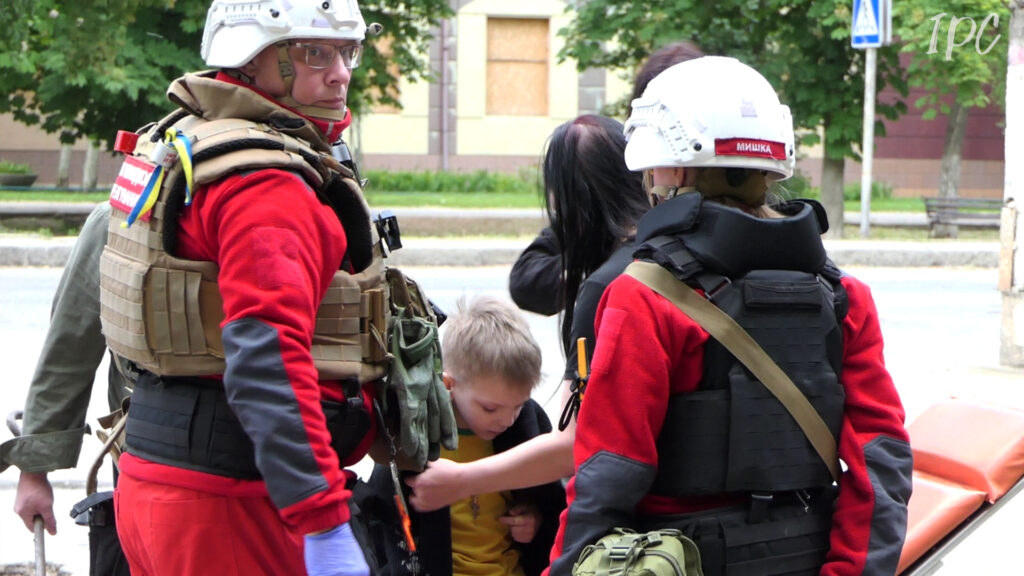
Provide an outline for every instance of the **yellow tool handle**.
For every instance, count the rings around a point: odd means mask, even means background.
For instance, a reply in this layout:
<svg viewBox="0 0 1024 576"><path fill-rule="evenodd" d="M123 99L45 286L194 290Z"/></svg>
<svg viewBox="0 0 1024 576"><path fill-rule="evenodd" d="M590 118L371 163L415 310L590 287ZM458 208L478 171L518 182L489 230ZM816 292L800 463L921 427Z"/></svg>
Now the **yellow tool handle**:
<svg viewBox="0 0 1024 576"><path fill-rule="evenodd" d="M586 379L588 376L587 355L586 338L580 337L577 341L577 350L578 372L581 379Z"/></svg>

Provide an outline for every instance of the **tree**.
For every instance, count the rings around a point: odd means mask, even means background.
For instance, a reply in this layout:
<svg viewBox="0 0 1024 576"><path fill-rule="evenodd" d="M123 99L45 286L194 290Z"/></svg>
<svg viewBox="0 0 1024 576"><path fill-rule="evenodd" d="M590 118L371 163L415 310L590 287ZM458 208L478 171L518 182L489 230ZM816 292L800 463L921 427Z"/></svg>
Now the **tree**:
<svg viewBox="0 0 1024 576"><path fill-rule="evenodd" d="M90 3L50 0L24 3L22 14L16 14L26 30L18 45L7 43L0 48L0 92L7 95L0 99L0 112L12 112L15 119L27 124L39 124L47 133L59 132L61 141L67 143L83 138L95 141L112 143L118 129L133 129L167 113L171 106L164 96L168 80L202 64L195 48L200 40L200 31L195 22L204 8L204 0L180 0L172 5L166 0L109 0L101 6Z"/></svg>
<svg viewBox="0 0 1024 576"><path fill-rule="evenodd" d="M758 69L780 92L781 99L791 107L802 145L820 142L823 134L822 199L833 225L829 235L841 238L843 214L842 193L844 157L859 157L854 145L862 138L863 78L863 52L850 47L850 4L843 0L725 0L711 4L692 0L592 0L580 6L575 20L561 33L568 43L560 56L574 58L581 70L591 67L632 67L660 45L679 39L696 39L705 53L730 55ZM905 95L906 87L894 48L879 49L878 90L889 84ZM902 102L878 104L877 112L885 118L895 118L906 108ZM875 130L884 134L884 125L877 121Z"/></svg>
<svg viewBox="0 0 1024 576"><path fill-rule="evenodd" d="M1001 105L1005 81L1006 53L996 48L1000 35L1000 24L1004 29L1009 25L1010 14L1005 0L909 0L895 3L894 22L901 22L896 31L903 46L902 51L912 56L907 67L909 85L925 88L928 92L914 103L923 110L924 119L934 119L940 114L948 117L938 195L942 197L956 197L958 193L963 145L969 111L975 107L984 107L994 100ZM932 234L937 237L957 237L956 226L941 225L933 228Z"/></svg>
<svg viewBox="0 0 1024 576"><path fill-rule="evenodd" d="M78 2L74 0L10 0L11 7L0 12L0 27L11 32L0 43L0 112L12 112L15 119L26 124L39 124L47 133L59 132L62 143L85 138L111 145L118 129L135 129L168 113L171 107L164 94L169 83L184 72L204 68L199 51L209 0L105 0L101 2ZM368 40L364 66L354 76L349 104L358 112L377 101L395 103L392 95L400 74L415 80L429 74L428 62L422 57L430 38L429 29L452 12L444 0L378 0L362 4L365 20L384 24L383 38L389 39L389 60L380 56L375 39Z"/></svg>

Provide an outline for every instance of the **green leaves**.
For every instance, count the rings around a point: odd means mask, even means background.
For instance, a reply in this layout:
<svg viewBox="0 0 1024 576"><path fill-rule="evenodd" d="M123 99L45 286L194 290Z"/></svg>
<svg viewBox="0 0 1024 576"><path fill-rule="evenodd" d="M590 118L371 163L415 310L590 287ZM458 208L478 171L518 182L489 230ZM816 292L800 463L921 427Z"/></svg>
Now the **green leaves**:
<svg viewBox="0 0 1024 576"><path fill-rule="evenodd" d="M60 132L62 142L85 138L111 143L118 129L133 130L156 117L162 116L170 106L163 96L169 82L184 71L202 66L198 55L199 35L185 28L195 28L197 14L200 28L205 17L206 0L96 0L86 3L67 0L43 0L35 2L15 2L20 32L15 39L0 40L0 95L0 111L11 111L17 120L30 124L39 123L47 132Z"/></svg>
<svg viewBox="0 0 1024 576"><path fill-rule="evenodd" d="M924 108L923 115L927 120L949 112L948 96L953 96L965 107L983 107L989 104L994 94L1002 95L1002 87L1005 82L1006 50L1010 12L1004 0L905 0L894 4L894 32L898 37L909 64L907 68L909 85L927 90L928 94L915 102L915 107Z"/></svg>
<svg viewBox="0 0 1024 576"><path fill-rule="evenodd" d="M591 67L632 68L662 45L681 40L694 40L705 53L732 56L756 68L777 88L783 101L791 107L797 129L802 129L801 143L817 141L816 130L824 128L826 153L833 157L856 156L854 144L860 142L863 104L863 51L850 47L851 7L849 0L722 0L712 3L682 0L591 0L579 6L576 19L561 33L567 42L559 56L576 59L580 71ZM879 49L878 89L890 84L902 95L907 91L896 48ZM877 103L879 115L892 118L907 108L901 103ZM877 130L885 131L880 121Z"/></svg>
<svg viewBox="0 0 1024 576"><path fill-rule="evenodd" d="M164 95L170 82L186 72L204 69L199 51L209 0L4 0L0 15L0 79L0 112L12 112L17 121L40 125L44 130L61 133L61 140L72 141L84 137L111 145L118 129L133 130L168 113L172 107ZM360 3L366 22L381 22L385 29L382 38L368 39L364 63L353 76L349 104L358 112L377 102L396 104L394 89L402 76L414 81L429 76L429 63L425 57L430 39L429 30L451 13L446 0L373 0ZM386 59L377 48L387 41L388 55Z"/></svg>

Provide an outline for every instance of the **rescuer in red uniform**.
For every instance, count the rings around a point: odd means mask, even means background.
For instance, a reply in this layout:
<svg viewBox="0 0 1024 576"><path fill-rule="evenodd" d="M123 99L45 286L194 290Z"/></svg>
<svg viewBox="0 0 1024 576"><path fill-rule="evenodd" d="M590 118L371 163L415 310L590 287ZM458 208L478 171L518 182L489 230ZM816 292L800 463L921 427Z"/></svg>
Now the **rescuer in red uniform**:
<svg viewBox="0 0 1024 576"><path fill-rule="evenodd" d="M179 110L140 136L115 187L110 238L101 267L105 334L109 344L145 369L135 389L127 423L127 452L120 458L121 479L116 494L118 529L133 574L155 576L254 574L365 575L369 568L350 528L347 484L355 475L342 468L362 458L373 436L369 383L344 373L342 360L316 345L318 335L343 321L325 305L335 279L367 268L372 250L369 217L353 168L331 154L351 119L345 102L352 71L359 63L366 26L355 0L215 0L209 9L201 52L211 72L184 75L167 90ZM328 299L341 308L344 295Z"/></svg>
<svg viewBox="0 0 1024 576"><path fill-rule="evenodd" d="M792 175L795 154L791 114L761 74L731 58L706 57L675 65L657 76L632 106L625 157L629 169L643 171L654 208L640 219L635 256L650 270L668 270L670 283L684 282L721 309L755 339L809 401L839 448L831 470L791 415L754 375L690 316L627 271L606 289L596 315L596 347L577 425L574 453L575 475L567 487L568 503L552 553L551 575L568 576L584 548L619 526L640 530L675 527L698 543L704 574L894 574L905 536L912 461L901 402L884 362L878 315L868 287L835 267L827 258L819 235L827 228L823 209L813 201L772 202L766 185Z"/></svg>

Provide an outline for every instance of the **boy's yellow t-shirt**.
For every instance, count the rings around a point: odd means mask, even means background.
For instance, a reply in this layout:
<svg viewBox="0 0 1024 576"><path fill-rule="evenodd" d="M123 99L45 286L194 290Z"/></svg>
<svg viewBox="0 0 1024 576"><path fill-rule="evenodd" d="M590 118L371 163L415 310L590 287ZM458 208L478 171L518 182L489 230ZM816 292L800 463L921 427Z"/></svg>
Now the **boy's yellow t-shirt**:
<svg viewBox="0 0 1024 576"><path fill-rule="evenodd" d="M452 503L450 508L452 539L453 576L525 576L519 561L519 551L515 549L508 527L498 521L500 517L506 515L510 506L511 496L509 492L499 492L479 495ZM460 429L457 451L442 450L441 457L458 462L470 462L492 455L494 451L492 442L478 437L469 430Z"/></svg>

